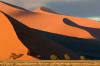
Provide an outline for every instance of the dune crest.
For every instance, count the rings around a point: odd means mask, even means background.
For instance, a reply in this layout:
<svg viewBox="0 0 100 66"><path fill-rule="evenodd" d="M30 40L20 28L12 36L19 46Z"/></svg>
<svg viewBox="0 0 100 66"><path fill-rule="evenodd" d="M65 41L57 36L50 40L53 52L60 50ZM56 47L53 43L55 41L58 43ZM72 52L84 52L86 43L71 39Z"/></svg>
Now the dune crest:
<svg viewBox="0 0 100 66"><path fill-rule="evenodd" d="M43 14L50 14L48 15L52 14L51 15L61 16L67 18L71 20L77 24L84 26L93 28L97 28L100 29L100 23L94 20L92 20L84 18L77 17L71 16L65 16L56 12L55 12L48 8L44 7L40 7L35 10L32 11L35 12L39 12ZM80 23L80 21L81 21L81 22Z"/></svg>
<svg viewBox="0 0 100 66"><path fill-rule="evenodd" d="M15 8L12 6L10 6L6 4L2 3L2 5L3 7L0 6L0 10L5 13L9 15L10 16L14 15L10 13L8 12L12 11L12 13L14 9L16 12L15 13L20 11L18 10L22 11L20 15L22 16L15 15L12 17L15 19L32 28L40 30L49 32L53 33L60 34L68 36L76 37L83 38L95 38L92 36L86 31L82 29L75 27L65 24L64 25L63 18L67 17L66 16L56 15L42 14L42 11L40 15L37 10L37 13L34 14L34 12L32 13L28 12L28 13L23 12L24 10L16 8ZM8 8L8 9L7 13L6 10L2 7ZM41 10L44 12L46 11ZM27 13L27 15L23 15L26 14Z"/></svg>
<svg viewBox="0 0 100 66"><path fill-rule="evenodd" d="M58 13L46 7L39 7L36 9L32 11L34 12L38 12L48 14L52 14L50 15L55 14L61 14L59 13Z"/></svg>
<svg viewBox="0 0 100 66"><path fill-rule="evenodd" d="M1 12L0 13L0 51L1 49L0 54L0 60L11 60L10 57L12 54L13 53L18 54L22 54L24 55L20 57L17 59L24 60L32 60L33 58L27 55L28 51L28 50L18 38L12 26L6 16ZM22 57L26 58L24 59L19 59Z"/></svg>
<svg viewBox="0 0 100 66"><path fill-rule="evenodd" d="M100 23L95 21L84 18L82 18L71 16L65 16L57 13L45 7L40 7L33 11L32 12L22 8L9 4L4 2L0 2L0 24L0 38L0 50L4 50L4 53L0 52L0 60L4 60L10 57L11 58L19 60L37 60L37 58L41 59L51 59L52 54L57 55L58 58L56 59L65 59L65 55L67 54L70 58L71 59L80 59L80 55L81 57L83 55L92 57L91 56L95 57L100 58L100 53L98 53L100 49L100 28ZM28 56L27 54L28 52ZM34 58L35 56L36 58Z"/></svg>

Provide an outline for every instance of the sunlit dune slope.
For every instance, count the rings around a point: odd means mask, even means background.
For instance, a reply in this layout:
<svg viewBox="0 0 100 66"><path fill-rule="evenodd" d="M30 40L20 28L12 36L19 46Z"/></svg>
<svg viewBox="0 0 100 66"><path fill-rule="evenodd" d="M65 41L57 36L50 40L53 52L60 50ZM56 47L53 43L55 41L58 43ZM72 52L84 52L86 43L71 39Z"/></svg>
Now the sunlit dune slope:
<svg viewBox="0 0 100 66"><path fill-rule="evenodd" d="M18 58L15 59L26 60L33 60L33 58L27 55L28 51L28 50L22 43L18 38L16 35L16 34L12 26L6 16L4 16L4 14L0 12L0 60L11 60L10 55L11 57L13 53L14 54L18 55L22 54L22 56Z"/></svg>
<svg viewBox="0 0 100 66"><path fill-rule="evenodd" d="M5 13L11 16L24 24L32 28L40 30L49 32L53 33L60 34L68 36L83 38L89 39L94 38L90 33L83 29L76 27L68 25L63 22L64 17L65 18L69 19L78 24L83 26L95 28L99 28L100 23L98 23L94 21L82 18L77 18L69 16L65 16L57 14L49 13L49 15L47 11L46 13L46 10L42 8L42 10L40 7L40 10L37 10L34 12L33 13L29 11L17 8L11 6L3 3L1 1L0 4L3 6L0 6L0 10ZM7 7L7 11L6 9Z"/></svg>
<svg viewBox="0 0 100 66"><path fill-rule="evenodd" d="M10 4L2 2L0 2L0 20L1 24L0 25L0 29L2 30L0 33L1 38L0 39L0 45L1 43L4 44L0 46L1 47L0 49L3 50L6 48L5 52L8 51L8 53L5 53L0 56L2 60L3 59L8 58L11 54L13 52L17 54L25 54L21 57L17 59L26 59L28 60L35 59L34 57L38 57L36 58L43 59L51 59L51 55L54 54L55 54L61 59L65 59L65 56L63 56L67 53L71 58L72 59L80 59L80 56L91 56L95 57L100 58L100 53L98 53L100 49L99 50L100 46L100 23L93 20L85 19L87 18L82 18L78 17L61 15L62 14L57 13L52 10L45 7L41 7L36 9L32 11L27 10ZM29 57L30 54L34 58ZM27 52L29 54L27 55ZM10 36L10 40L9 38ZM5 45L6 43L6 47ZM11 46L8 46L9 45ZM7 50L8 49L10 50Z"/></svg>

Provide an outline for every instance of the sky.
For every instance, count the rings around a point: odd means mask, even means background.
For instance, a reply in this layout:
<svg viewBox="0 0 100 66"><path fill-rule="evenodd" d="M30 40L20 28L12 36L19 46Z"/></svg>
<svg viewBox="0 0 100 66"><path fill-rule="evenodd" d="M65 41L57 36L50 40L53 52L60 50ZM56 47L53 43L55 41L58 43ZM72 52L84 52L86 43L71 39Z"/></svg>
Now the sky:
<svg viewBox="0 0 100 66"><path fill-rule="evenodd" d="M89 18L95 20L100 21L100 12L99 14L100 10L100 0L0 0L0 1L4 1L18 6L25 8L29 10L34 10L34 8L37 8L41 6L44 6L49 8L52 9L52 10L65 15L75 16Z"/></svg>

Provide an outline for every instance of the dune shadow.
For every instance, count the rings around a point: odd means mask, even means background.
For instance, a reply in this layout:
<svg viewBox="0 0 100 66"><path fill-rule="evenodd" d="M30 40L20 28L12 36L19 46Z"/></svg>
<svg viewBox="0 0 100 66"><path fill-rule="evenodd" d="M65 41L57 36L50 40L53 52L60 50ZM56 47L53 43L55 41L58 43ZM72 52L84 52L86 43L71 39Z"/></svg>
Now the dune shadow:
<svg viewBox="0 0 100 66"><path fill-rule="evenodd" d="M75 60L80 59L78 54L75 53L70 50L62 45L61 45L58 43L51 40L46 37L47 36L42 35L41 31L34 29L33 29L29 27L28 27L20 22L16 20L8 15L4 13L10 21L13 26L13 28L14 28L16 33L18 37L22 42L29 50L29 53L28 54L32 56L36 57L43 60L47 60L51 59L51 55L56 55L60 60L64 60L65 59L64 54L66 54L67 52L68 56L69 56L71 57L69 58L74 60L75 58ZM44 31L43 33L45 33Z"/></svg>
<svg viewBox="0 0 100 66"><path fill-rule="evenodd" d="M79 25L70 20L66 18L64 18L63 21L64 23L69 25L72 26L77 27L81 29L83 29L87 31L98 40L100 40L100 29L92 28L87 27Z"/></svg>
<svg viewBox="0 0 100 66"><path fill-rule="evenodd" d="M70 58L74 60L74 59L77 60L75 59L80 59L81 54L83 56L93 56L90 59L93 57L98 57L96 58L100 59L100 41L97 41L93 39L85 39L70 37L63 35L56 34L48 32L37 30L29 27L23 24L19 21L15 19L4 13L10 21L13 26L18 37L22 42L29 50L29 55L36 57L43 60L47 60L52 59L49 57L53 54L57 55L60 60L63 59L65 59L64 54L66 54L67 53Z"/></svg>

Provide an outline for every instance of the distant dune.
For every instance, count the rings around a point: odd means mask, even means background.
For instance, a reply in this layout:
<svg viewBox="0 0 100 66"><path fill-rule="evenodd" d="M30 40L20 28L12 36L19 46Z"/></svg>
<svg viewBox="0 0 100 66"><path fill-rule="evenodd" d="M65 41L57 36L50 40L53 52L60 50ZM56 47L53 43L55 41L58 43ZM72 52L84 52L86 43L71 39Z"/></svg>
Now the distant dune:
<svg viewBox="0 0 100 66"><path fill-rule="evenodd" d="M62 60L63 59L69 59L67 58L66 58L66 54L72 60L82 59L79 57L84 56L89 59L100 59L100 52L99 54L100 48L100 23L93 20L91 20L84 18L77 17L71 16L65 16L58 13L48 8L44 7L37 8L36 10L30 11L4 2L0 2L0 23L1 21L0 27L1 31L0 32L0 50L3 50L4 52L0 51L0 60L5 60L9 59L10 55L12 58L11 54L12 55L16 57L12 59L21 60L39 60L37 59L45 60L49 60L53 59L52 56L53 55L57 56L56 57L56 59Z"/></svg>

